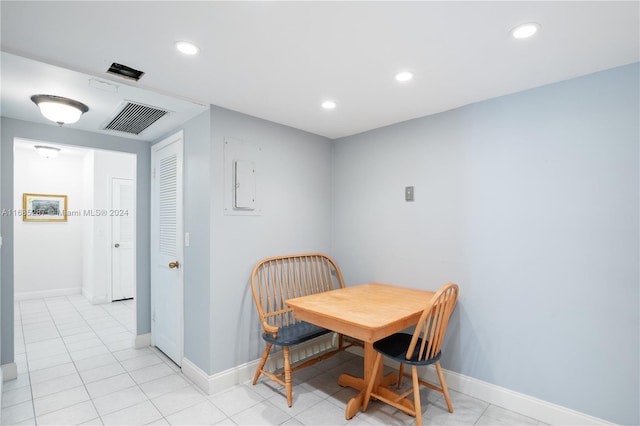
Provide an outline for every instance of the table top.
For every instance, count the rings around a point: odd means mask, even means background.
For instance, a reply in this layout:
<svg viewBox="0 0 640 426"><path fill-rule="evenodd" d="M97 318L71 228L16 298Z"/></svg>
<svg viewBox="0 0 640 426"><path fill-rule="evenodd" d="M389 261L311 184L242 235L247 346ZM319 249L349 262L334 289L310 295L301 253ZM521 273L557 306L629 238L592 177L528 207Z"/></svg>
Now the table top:
<svg viewBox="0 0 640 426"><path fill-rule="evenodd" d="M378 283L369 283L287 300L286 303L293 308L297 318L367 342L371 343L416 324L430 299L436 292L408 288Z"/></svg>

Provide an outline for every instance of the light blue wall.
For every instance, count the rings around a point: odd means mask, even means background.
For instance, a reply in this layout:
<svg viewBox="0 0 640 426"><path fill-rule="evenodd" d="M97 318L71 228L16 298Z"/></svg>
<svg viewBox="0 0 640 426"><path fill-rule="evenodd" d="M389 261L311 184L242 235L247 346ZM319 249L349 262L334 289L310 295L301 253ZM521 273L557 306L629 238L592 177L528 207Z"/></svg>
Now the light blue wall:
<svg viewBox="0 0 640 426"><path fill-rule="evenodd" d="M136 262L137 286L136 298L137 304L137 334L150 333L150 250L149 246L150 236L149 222L150 208L150 149L148 143L117 137L66 128L11 119L3 117L1 133L1 209L14 209L13 200L13 141L16 137L84 147L133 153L137 155L137 203L136 210L137 232ZM13 329L13 217L4 215L1 220L3 243L1 251L1 283L0 287L2 308L1 327L2 352L1 357L1 364L13 362L14 358Z"/></svg>
<svg viewBox="0 0 640 426"><path fill-rule="evenodd" d="M329 252L331 217L330 201L331 185L331 142L326 138L221 108L211 107L212 136L211 141L211 304L210 321L212 328L211 373L219 372L259 358L262 349L261 328L250 290L250 273L256 262L262 258L281 254L311 252ZM241 140L262 148L260 159L256 164L261 216L224 216L224 209L225 183L223 163L225 137Z"/></svg>
<svg viewBox="0 0 640 426"><path fill-rule="evenodd" d="M330 248L331 143L329 139L211 105L211 109L180 127L184 132L184 153L185 191L184 198L185 232L190 232L190 246L185 248L184 263L184 356L209 375L258 359L264 346L261 337L262 331L250 291L250 273L256 262L265 257L281 254L307 252L328 252ZM241 141L261 148L260 158L256 163L261 215L224 215L225 197L231 190L224 184L231 182L229 175L225 181L224 156L225 137Z"/></svg>
<svg viewBox="0 0 640 426"><path fill-rule="evenodd" d="M335 141L333 147L333 252L349 283L379 281L434 290L448 280L460 283L461 297L450 327L443 365L447 369L623 425L640 423L639 362L640 357L639 274L639 92L640 68L635 64L445 112ZM404 202L403 188L415 185L415 203Z"/></svg>
<svg viewBox="0 0 640 426"><path fill-rule="evenodd" d="M3 300L6 300L3 296L4 290L2 275L2 249L0 245L0 365L2 365L2 361L5 357L3 355L3 346L2 342L5 338L11 340L11 355L6 357L7 362L14 362L14 341L13 324L5 324L5 318L2 313ZM2 207L2 163L2 142L4 139L2 136L2 122L0 117L0 211ZM0 217L0 238L2 238L4 229L4 223ZM9 328L11 326L11 331L7 337L3 337L5 336L4 330ZM4 381L0 376L0 384ZM14 315L12 306L12 316ZM13 288L11 292L13 294ZM1 413L1 407L0 409L0 415Z"/></svg>

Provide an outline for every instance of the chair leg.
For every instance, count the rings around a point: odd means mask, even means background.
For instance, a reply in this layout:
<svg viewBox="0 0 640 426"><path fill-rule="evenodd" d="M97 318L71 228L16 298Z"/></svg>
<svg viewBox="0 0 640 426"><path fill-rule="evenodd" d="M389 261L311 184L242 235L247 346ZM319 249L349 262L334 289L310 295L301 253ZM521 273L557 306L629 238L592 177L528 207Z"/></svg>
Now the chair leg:
<svg viewBox="0 0 640 426"><path fill-rule="evenodd" d="M413 389L414 397L414 406L416 421L416 426L422 426L421 412L420 389L420 383L419 383L417 367L414 365L411 366L412 372Z"/></svg>
<svg viewBox="0 0 640 426"><path fill-rule="evenodd" d="M260 362L256 370L253 381L254 386L257 382L261 374L265 364L269 355L272 344L268 342L264 351Z"/></svg>
<svg viewBox="0 0 640 426"><path fill-rule="evenodd" d="M397 385L397 389L401 389L400 388L402 384L402 381L404 373L404 363L400 363L398 376Z"/></svg>
<svg viewBox="0 0 640 426"><path fill-rule="evenodd" d="M362 411L365 412L368 406L375 381L375 377L370 377L369 383L367 383L367 386L363 404ZM378 353L377 352L373 367L372 372L377 372L382 358L382 354Z"/></svg>
<svg viewBox="0 0 640 426"><path fill-rule="evenodd" d="M290 349L287 345L284 348L284 362L285 384L286 391L288 406L291 407L292 405L292 385L291 376L290 353Z"/></svg>
<svg viewBox="0 0 640 426"><path fill-rule="evenodd" d="M435 364L436 370L438 375L445 399L445 400L447 404L449 413L453 413L453 409L450 397L444 376L442 372L441 366L439 361L438 360Z"/></svg>

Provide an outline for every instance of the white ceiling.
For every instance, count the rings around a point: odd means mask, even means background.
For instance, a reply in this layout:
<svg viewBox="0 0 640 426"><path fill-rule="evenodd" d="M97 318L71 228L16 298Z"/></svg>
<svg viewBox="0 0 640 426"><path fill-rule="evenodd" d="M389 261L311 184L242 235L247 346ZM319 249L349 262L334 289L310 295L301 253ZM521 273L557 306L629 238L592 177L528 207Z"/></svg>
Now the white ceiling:
<svg viewBox="0 0 640 426"><path fill-rule="evenodd" d="M207 106L131 86L120 82L115 82L11 54L2 51L0 58L2 73L2 116L58 126L42 116L36 106L29 98L34 94L53 94L79 100L89 106L90 110L76 123L64 126L73 128L134 139L151 141L159 139L191 118L208 108ZM102 130L121 108L124 101L131 101L171 111L139 135Z"/></svg>
<svg viewBox="0 0 640 426"><path fill-rule="evenodd" d="M13 55L2 55L2 115L34 121L42 120L28 96L44 90L86 102L92 110L74 126L93 126L114 112L115 105L104 106L100 99L114 94L90 87L86 82L91 76L118 84L120 97L150 96L149 104L176 97L168 108L192 116L209 103L329 137L336 138L562 80L640 61L640 2L587 1L513 2L393 2L247 2L181 1L105 2L1 1L1 49ZM105 73L112 62L118 62L146 72L137 84ZM539 22L542 30L532 39L520 41L511 38L508 31L522 22ZM186 57L175 50L174 41L191 40L202 49L197 57ZM411 69L416 76L411 82L400 84L393 79L395 72ZM64 69L72 70L82 83L67 86ZM321 109L320 103L329 97L339 104L333 112ZM19 57L25 57L58 67L40 66Z"/></svg>

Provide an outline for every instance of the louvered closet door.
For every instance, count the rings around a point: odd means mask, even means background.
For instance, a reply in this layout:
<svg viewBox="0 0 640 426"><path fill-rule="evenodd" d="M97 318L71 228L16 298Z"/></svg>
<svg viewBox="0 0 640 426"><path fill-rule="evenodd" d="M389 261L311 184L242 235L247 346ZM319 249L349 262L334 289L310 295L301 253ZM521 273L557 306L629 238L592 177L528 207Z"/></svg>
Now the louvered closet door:
<svg viewBox="0 0 640 426"><path fill-rule="evenodd" d="M152 147L152 269L151 274L152 310L151 314L152 324L152 343L179 365L181 365L183 347L183 287L182 260L183 256L182 187L182 163L183 143L182 132L181 132Z"/></svg>

